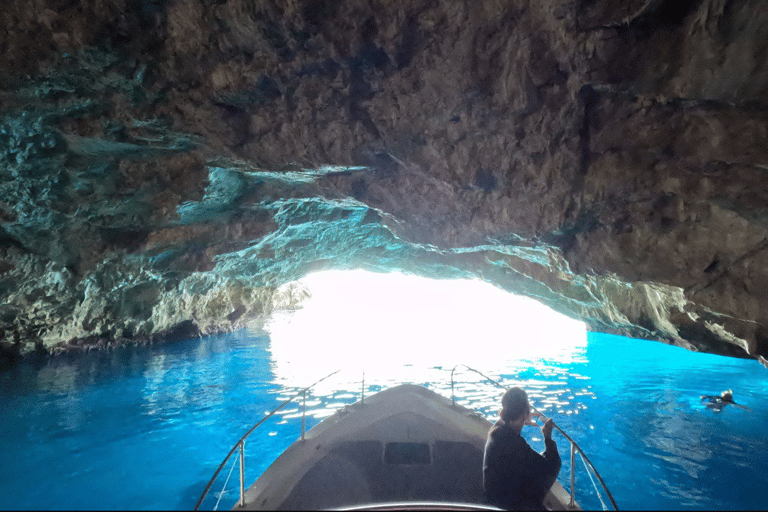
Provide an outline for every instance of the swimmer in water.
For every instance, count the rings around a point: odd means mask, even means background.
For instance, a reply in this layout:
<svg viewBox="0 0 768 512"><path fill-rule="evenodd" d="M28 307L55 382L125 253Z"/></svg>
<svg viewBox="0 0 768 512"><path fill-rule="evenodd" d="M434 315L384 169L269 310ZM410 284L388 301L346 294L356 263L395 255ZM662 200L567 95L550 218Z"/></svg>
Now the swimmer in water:
<svg viewBox="0 0 768 512"><path fill-rule="evenodd" d="M705 406L712 409L716 412L720 412L726 405L732 405L751 411L748 407L738 404L733 401L733 393L731 389L723 391L720 396L701 395L701 400L710 400Z"/></svg>

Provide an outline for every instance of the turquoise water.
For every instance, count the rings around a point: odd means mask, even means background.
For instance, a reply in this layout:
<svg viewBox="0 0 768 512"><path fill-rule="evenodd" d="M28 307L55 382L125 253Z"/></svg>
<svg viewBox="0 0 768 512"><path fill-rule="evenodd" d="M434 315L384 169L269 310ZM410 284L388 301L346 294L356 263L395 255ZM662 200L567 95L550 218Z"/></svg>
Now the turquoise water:
<svg viewBox="0 0 768 512"><path fill-rule="evenodd" d="M0 369L0 509L192 509L210 476L239 436L290 394L337 368L295 371L266 336L245 331L161 346L131 347L24 363ZM676 347L606 335L589 334L587 344L546 360L499 358L494 367L477 368L509 385L524 385L536 407L546 412L580 444L605 479L621 509L764 509L767 503L762 492L768 472L768 409L765 405L768 371L754 361L692 353ZM291 405L257 431L246 446L246 480L253 481L300 433L301 416L297 406ZM340 406L359 399L360 377L356 371L343 371L322 384L308 400L308 428ZM451 367L418 368L405 365L393 374L366 373L367 394L403 381L426 384L449 397ZM500 391L471 372L456 370L458 400L490 417L495 415ZM735 400L751 408L752 412L728 406L720 414L701 406L699 394L715 394L732 387ZM577 457L577 499L584 508L603 508ZM237 467L218 508L230 508L236 499ZM565 464L558 480L568 487L568 443L555 434ZM203 506L212 509L229 471L228 465ZM534 427L524 431L535 448L543 448Z"/></svg>

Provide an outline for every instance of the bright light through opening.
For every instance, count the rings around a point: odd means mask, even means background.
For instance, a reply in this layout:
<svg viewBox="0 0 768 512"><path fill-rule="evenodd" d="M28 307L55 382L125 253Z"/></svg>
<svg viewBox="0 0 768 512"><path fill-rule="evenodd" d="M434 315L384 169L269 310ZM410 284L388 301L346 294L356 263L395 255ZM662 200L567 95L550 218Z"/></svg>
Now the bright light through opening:
<svg viewBox="0 0 768 512"><path fill-rule="evenodd" d="M312 378L340 368L354 372L365 371L366 379L379 377L394 378L405 367L419 368L452 367L458 364L497 369L506 362L515 363L521 360L554 359L566 364L584 351L586 344L586 329L584 324L566 317L531 299L513 295L480 280L436 280L397 273L381 274L359 270L355 271L329 271L311 274L300 281L310 289L312 296L299 311L276 315L266 327L270 335L276 378L303 384Z"/></svg>

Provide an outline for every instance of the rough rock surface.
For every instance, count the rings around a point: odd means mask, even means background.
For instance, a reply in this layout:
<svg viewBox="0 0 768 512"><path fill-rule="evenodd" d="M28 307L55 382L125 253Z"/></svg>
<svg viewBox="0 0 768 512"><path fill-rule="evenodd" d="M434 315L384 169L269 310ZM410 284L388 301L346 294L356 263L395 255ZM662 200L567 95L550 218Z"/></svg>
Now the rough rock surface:
<svg viewBox="0 0 768 512"><path fill-rule="evenodd" d="M435 277L479 277L510 291L532 297L601 331L659 340L693 349L740 357L768 358L768 241L768 5L760 0L282 0L6 0L0 8L0 331L0 346L8 353L48 352L228 330L302 301L304 290L282 286L314 270L333 268L393 269Z"/></svg>

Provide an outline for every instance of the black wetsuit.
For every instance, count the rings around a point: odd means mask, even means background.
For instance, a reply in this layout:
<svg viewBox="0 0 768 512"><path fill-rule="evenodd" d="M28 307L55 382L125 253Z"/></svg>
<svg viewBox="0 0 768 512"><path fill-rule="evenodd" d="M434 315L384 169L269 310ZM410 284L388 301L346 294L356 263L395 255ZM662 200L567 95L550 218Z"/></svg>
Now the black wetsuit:
<svg viewBox="0 0 768 512"><path fill-rule="evenodd" d="M552 439L545 440L546 449L542 455L534 451L522 437L505 426L491 430L485 448L483 468L483 485L489 503L508 510L543 510L543 499L555 481L561 467L561 460L555 443ZM500 420L497 425L502 425Z"/></svg>

